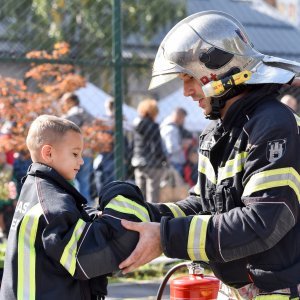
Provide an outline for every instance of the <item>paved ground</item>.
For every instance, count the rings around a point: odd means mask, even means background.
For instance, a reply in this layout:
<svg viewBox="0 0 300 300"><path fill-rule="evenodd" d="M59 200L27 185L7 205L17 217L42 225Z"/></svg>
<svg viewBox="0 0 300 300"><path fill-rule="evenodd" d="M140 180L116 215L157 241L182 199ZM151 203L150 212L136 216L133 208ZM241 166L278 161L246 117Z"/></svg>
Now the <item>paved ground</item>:
<svg viewBox="0 0 300 300"><path fill-rule="evenodd" d="M117 283L108 285L108 295L107 300L124 300L124 299L128 300L132 299L133 300L155 300L159 288L162 280L161 281L157 280L153 280L151 281L142 281L130 283L126 282L127 283ZM178 259L174 259L168 258L164 256L160 256L152 261L150 264L154 264L169 263L179 261ZM163 294L163 299L169 299L169 284L167 284Z"/></svg>
<svg viewBox="0 0 300 300"><path fill-rule="evenodd" d="M136 283L122 283L110 284L108 287L108 295L107 300L122 300L126 299L127 300L131 299L138 300L136 299L143 300L155 300L161 282L154 281L156 282L147 281ZM169 286L167 286L163 294L163 299L169 299Z"/></svg>

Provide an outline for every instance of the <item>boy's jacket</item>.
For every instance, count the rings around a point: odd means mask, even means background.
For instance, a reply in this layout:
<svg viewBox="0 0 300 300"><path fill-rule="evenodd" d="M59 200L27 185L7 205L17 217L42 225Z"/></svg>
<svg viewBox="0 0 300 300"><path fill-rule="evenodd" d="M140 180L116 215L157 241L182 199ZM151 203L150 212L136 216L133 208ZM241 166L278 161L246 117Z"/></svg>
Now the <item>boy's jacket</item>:
<svg viewBox="0 0 300 300"><path fill-rule="evenodd" d="M60 176L54 169L39 163L33 163L28 170L16 208L8 239L4 270L0 296L1 300L31 299L40 300L66 299L79 300L92 300L95 294L104 295L106 286L100 291L96 291L97 287L106 282L101 276L117 271L119 263L129 256L138 241L138 233L125 230L122 226L118 215L122 213L122 218L135 221L150 220L141 195L136 188L137 194L113 194L113 198L102 205L103 214L100 218L95 209L88 210L85 206L86 200L74 187ZM117 186L127 183L120 182Z"/></svg>

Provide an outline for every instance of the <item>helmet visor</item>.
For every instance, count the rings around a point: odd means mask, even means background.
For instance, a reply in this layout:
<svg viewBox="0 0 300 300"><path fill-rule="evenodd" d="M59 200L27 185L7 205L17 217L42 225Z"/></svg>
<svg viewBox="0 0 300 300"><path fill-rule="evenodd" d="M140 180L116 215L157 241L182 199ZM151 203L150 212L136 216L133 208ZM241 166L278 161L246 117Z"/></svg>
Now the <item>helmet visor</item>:
<svg viewBox="0 0 300 300"><path fill-rule="evenodd" d="M161 85L177 77L178 73L185 73L197 78L197 65L199 54L197 50L201 45L208 49L211 45L204 43L188 24L182 24L174 30L173 28L163 41L160 46L154 62L152 73L153 77L150 84L149 89L152 89Z"/></svg>
<svg viewBox="0 0 300 300"><path fill-rule="evenodd" d="M156 88L168 82L169 82L178 77L178 73L175 73L171 74L167 74L159 75L152 77L151 81L148 89L151 90Z"/></svg>

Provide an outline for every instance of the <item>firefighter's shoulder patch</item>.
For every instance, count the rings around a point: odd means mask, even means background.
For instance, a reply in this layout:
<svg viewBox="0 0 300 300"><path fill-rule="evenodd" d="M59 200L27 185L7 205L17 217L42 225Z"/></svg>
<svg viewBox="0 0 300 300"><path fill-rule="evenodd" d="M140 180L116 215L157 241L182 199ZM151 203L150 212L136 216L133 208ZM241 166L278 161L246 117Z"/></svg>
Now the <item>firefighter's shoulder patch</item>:
<svg viewBox="0 0 300 300"><path fill-rule="evenodd" d="M269 162L273 162L279 159L284 155L286 148L286 139L280 139L276 140L268 141L267 146L266 153L267 159Z"/></svg>

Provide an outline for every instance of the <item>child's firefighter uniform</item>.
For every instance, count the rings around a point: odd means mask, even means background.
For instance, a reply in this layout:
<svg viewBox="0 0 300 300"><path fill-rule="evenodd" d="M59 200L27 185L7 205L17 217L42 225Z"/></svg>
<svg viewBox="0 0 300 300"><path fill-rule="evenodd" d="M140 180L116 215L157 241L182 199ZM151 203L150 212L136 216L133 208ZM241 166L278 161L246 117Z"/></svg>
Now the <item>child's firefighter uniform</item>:
<svg viewBox="0 0 300 300"><path fill-rule="evenodd" d="M138 233L125 230L117 217L124 208L123 218L135 221L150 221L141 192L136 186L121 182L116 184L113 189L106 190L105 202L100 202L104 214L99 218L95 213L88 214L84 206L86 200L76 189L59 175L53 168L37 163L33 163L28 171L16 209L9 235L0 298L2 300L26 300L33 299L38 300L69 299L88 300L96 298L93 294L104 295L106 288L106 278L101 276L118 270L119 263L127 257L134 248L138 239ZM125 204L120 204L120 199Z"/></svg>
<svg viewBox="0 0 300 300"><path fill-rule="evenodd" d="M195 194L184 200L174 203L157 205L161 215L170 216L162 218L161 234L164 252L167 256L186 259L208 261L215 275L225 283L238 288L252 283L265 292L286 289L280 292L299 296L298 289L300 282L300 230L299 211L300 189L300 159L294 155L300 148L300 119L291 110L276 99L277 86L273 85L273 90L262 85L256 91L233 104L222 123L214 121L200 136L198 169L199 173L198 184L194 187ZM275 295L273 299L282 299Z"/></svg>

